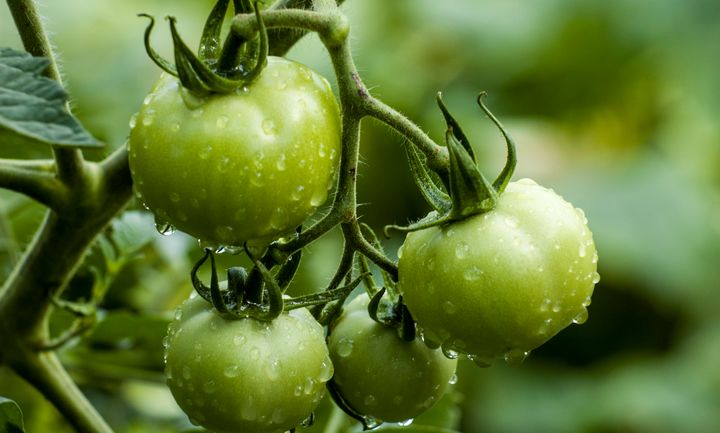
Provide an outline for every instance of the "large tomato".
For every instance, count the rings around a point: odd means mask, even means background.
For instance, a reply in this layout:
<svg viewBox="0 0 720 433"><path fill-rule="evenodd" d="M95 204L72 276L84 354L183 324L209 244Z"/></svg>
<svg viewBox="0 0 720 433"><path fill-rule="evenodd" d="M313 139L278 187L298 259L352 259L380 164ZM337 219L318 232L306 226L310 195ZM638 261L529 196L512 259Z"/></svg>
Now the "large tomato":
<svg viewBox="0 0 720 433"><path fill-rule="evenodd" d="M573 322L584 323L594 284L598 281L596 249L584 214L551 190L544 188L527 178L509 184L492 211L444 226L425 229L409 234L401 250L399 262L399 285L407 305L429 342L473 356L479 363L489 363L492 359L503 356L511 360L518 360Z"/></svg>
<svg viewBox="0 0 720 433"><path fill-rule="evenodd" d="M163 223L168 223L204 241L224 245L241 245L246 241L269 241L295 228L324 203L333 184L341 150L339 108L327 81L305 66L282 58L269 57L266 68L252 84L231 94L196 97L183 88L175 77L164 74L146 98L139 112L133 117L128 145L131 171L137 196Z"/></svg>
<svg viewBox="0 0 720 433"><path fill-rule="evenodd" d="M333 368L325 341L323 329L305 308L282 314L271 322L263 322L253 319L227 320L220 317L210 304L198 295L183 302L167 332L165 356L167 383L178 404L193 422L218 433L252 432L257 433L280 433L295 427L311 414L326 390L324 384L332 377Z"/></svg>

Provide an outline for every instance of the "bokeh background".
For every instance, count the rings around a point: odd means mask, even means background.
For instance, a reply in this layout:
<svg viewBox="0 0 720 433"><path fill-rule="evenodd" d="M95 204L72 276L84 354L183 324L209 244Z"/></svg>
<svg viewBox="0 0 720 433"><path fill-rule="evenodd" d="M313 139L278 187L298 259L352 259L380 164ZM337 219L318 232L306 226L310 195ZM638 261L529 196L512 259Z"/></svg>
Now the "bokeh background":
<svg viewBox="0 0 720 433"><path fill-rule="evenodd" d="M343 7L350 18L353 52L362 77L373 93L414 120L439 141L445 127L433 99L439 89L474 145L484 171L491 177L500 170L504 157L503 139L474 104L480 90L489 92L488 103L518 143L519 163L515 178L529 177L552 188L586 212L600 254L600 276L586 325L569 327L517 366L499 364L485 370L463 362L453 391L425 420L467 433L715 433L720 431L720 48L720 3L713 0L613 0L601 1L553 0L348 0ZM190 427L163 385L160 341L172 310L191 290L187 272L202 253L195 241L179 233L164 238L154 231L151 217L135 203L94 248L69 293L79 296L95 284L109 286L99 326L89 336L62 350L63 360L97 406L119 432L175 432ZM75 113L109 149L91 156L96 159L125 142L129 120L160 72L144 53L141 36L147 21L136 17L137 12L176 16L185 39L196 43L211 0L149 0L99 1L44 1L41 8L61 60ZM378 122L364 123L359 193L363 220L376 228L419 218L428 211L410 178L402 149L402 139ZM17 195L0 192L0 281L5 279L41 218L42 209ZM57 413L40 396L0 366L0 395L16 399L24 410L28 432L68 432ZM332 232L311 247L293 289L298 293L322 289L337 264L341 237ZM307 37L288 55L332 77L327 55L316 37ZM313 432L359 431L351 422L332 414L319 417ZM4 4L0 8L0 46L21 47ZM47 150L0 147L0 157L42 157ZM161 24L152 39L159 50L170 57L169 31ZM387 241L387 250L395 251L402 240L396 237ZM237 264L238 257L222 256L223 265ZM114 239L118 252L107 248L105 240ZM67 318L58 313L55 322L59 328Z"/></svg>

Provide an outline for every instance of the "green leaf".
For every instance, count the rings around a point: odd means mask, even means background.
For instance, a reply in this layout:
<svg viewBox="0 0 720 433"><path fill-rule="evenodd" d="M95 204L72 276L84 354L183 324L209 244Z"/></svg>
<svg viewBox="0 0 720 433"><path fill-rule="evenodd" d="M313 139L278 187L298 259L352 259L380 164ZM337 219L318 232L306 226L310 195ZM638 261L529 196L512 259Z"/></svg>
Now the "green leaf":
<svg viewBox="0 0 720 433"><path fill-rule="evenodd" d="M23 433L24 431L22 411L18 405L12 400L0 396L0 433Z"/></svg>
<svg viewBox="0 0 720 433"><path fill-rule="evenodd" d="M49 63L47 59L33 57L28 54L8 48L0 48L0 143L22 139L61 146L80 147L97 147L101 146L66 109L67 94L57 82L41 75Z"/></svg>

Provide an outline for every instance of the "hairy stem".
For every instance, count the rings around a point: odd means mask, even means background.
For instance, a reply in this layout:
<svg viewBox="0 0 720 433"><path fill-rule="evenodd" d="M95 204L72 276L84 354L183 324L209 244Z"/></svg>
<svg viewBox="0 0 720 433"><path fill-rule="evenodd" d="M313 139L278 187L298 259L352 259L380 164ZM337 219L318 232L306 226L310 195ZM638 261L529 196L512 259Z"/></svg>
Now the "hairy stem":
<svg viewBox="0 0 720 433"><path fill-rule="evenodd" d="M62 80L53 51L43 25L37 6L33 0L6 0L25 49L29 53L34 56L46 57L50 63L45 72L46 76L62 84ZM53 155L57 165L57 172L59 179L68 183L72 183L76 180L83 162L82 152L78 149L53 147Z"/></svg>

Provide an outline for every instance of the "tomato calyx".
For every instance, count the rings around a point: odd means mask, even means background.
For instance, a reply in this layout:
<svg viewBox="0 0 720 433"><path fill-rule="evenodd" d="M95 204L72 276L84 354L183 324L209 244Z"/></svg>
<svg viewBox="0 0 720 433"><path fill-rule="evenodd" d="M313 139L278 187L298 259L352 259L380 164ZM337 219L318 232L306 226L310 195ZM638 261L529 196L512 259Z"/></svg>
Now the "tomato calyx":
<svg viewBox="0 0 720 433"><path fill-rule="evenodd" d="M284 295L299 266L301 255L301 250L293 254L273 275L264 263L253 256L245 244L245 251L255 265L249 272L243 267L237 266L227 269L227 285L223 288L219 282L213 250L205 247L205 253L191 269L191 280L194 288L199 295L214 306L220 316L227 320L236 320L249 317L261 321L271 321L278 317L282 312L300 308L326 304L333 301L344 298L365 278L363 274L344 286L318 293L291 298ZM198 270L209 258L211 265L211 279L209 287L203 283L197 275Z"/></svg>
<svg viewBox="0 0 720 433"><path fill-rule="evenodd" d="M506 142L507 150L507 161L502 171L491 184L478 169L475 154L469 141L459 124L451 114L443 102L441 93L437 93L437 102L446 122L447 128L445 137L449 155L449 177L442 179L428 168L426 160L417 148L409 142L406 151L412 175L424 198L435 209L428 216L407 226L389 225L385 227L385 235L391 230L410 232L463 220L472 216L488 212L495 208L499 196L504 190L511 178L517 163L515 144L509 134L483 102L486 92L481 92L477 98L478 105L501 132Z"/></svg>
<svg viewBox="0 0 720 433"><path fill-rule="evenodd" d="M155 21L153 17L147 14L138 14L151 20L144 33L144 42L147 54L162 70L178 78L183 86L195 95L204 96L216 93L225 94L235 92L250 84L260 73L266 64L269 49L267 32L256 1L252 6L248 0L233 0L235 13L247 13L254 12L257 21L259 37L255 40L247 40L231 31L228 35L223 46L220 45L220 35L223 20L229 4L229 0L218 0L205 23L197 55L188 47L178 33L175 17L168 16L174 49L174 64L160 56L150 45L150 37Z"/></svg>

